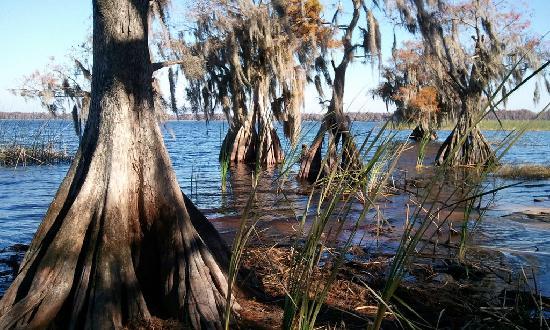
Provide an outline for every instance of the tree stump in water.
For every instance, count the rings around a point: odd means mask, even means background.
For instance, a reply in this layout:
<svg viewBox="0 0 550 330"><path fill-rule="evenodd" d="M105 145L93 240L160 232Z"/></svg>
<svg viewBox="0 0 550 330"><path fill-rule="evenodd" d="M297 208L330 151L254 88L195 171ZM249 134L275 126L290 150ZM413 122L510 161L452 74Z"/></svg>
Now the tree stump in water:
<svg viewBox="0 0 550 330"><path fill-rule="evenodd" d="M494 153L491 148L486 139L472 121L472 117L469 112L463 112L460 116L458 121L455 127L451 133L446 139L439 149L436 158L436 165L461 166L473 166L487 163L494 160ZM462 145L460 140L464 138Z"/></svg>
<svg viewBox="0 0 550 330"><path fill-rule="evenodd" d="M330 130L326 130L326 125L324 122L321 126L314 140L309 148L305 148L300 161L300 170L298 174L298 179L312 183L326 175L337 166L339 170L346 171L356 171L362 169L362 164L359 152L349 130L336 129L334 132ZM322 154L323 142L327 134L329 141L324 162Z"/></svg>
<svg viewBox="0 0 550 330"><path fill-rule="evenodd" d="M259 161L261 165L270 165L277 164L283 161L284 155L279 138L275 129L271 128L262 129L259 135L254 127L247 122L238 128L230 128L224 139L220 153L220 162L228 161L232 163L240 163L253 164Z"/></svg>
<svg viewBox="0 0 550 330"><path fill-rule="evenodd" d="M434 131L421 125L417 125L410 134L409 139L416 141L421 141L426 135L430 135L428 137L430 141L433 141L437 139L437 133Z"/></svg>

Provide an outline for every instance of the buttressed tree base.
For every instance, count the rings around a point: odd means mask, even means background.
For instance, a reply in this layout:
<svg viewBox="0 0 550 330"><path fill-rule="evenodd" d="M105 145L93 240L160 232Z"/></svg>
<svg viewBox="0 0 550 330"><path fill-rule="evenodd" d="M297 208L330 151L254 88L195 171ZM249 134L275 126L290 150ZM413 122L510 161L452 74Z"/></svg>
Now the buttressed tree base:
<svg viewBox="0 0 550 330"><path fill-rule="evenodd" d="M148 44L148 31L150 16L150 0L93 0L93 70L90 112L80 148L25 256L17 276L0 303L0 328L88 328L101 329L122 327L136 321L146 321L154 317L162 319L176 319L193 328L221 328L228 284L223 269L227 256L214 229L181 192L171 165L154 112L152 85L152 67Z"/></svg>

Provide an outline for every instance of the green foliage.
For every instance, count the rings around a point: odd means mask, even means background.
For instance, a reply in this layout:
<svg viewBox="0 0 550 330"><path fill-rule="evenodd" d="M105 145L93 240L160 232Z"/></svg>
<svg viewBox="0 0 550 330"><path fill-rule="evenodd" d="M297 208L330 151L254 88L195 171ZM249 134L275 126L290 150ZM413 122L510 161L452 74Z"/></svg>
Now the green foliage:
<svg viewBox="0 0 550 330"><path fill-rule="evenodd" d="M509 131L518 129L526 126L527 131L546 131L550 130L550 120L487 120L481 120L477 127L481 130L497 131L500 130ZM439 128L445 130L449 130L454 128L454 124L448 122L443 125Z"/></svg>

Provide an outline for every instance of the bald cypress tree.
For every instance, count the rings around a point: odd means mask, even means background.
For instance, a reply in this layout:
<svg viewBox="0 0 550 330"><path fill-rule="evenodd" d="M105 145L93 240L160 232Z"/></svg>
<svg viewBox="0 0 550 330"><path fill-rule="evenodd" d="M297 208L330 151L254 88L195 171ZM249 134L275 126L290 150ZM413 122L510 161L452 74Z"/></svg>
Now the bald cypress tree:
<svg viewBox="0 0 550 330"><path fill-rule="evenodd" d="M320 95L324 94L321 88L321 75L325 77L325 81L329 84L332 90L330 102L318 132L310 146L302 156L298 179L313 182L327 173L335 166L351 172L358 170L362 167L362 161L350 130L350 122L344 112L344 98L346 75L347 69L356 56L357 50L363 49L365 56L380 59L381 37L378 23L371 10L367 9L363 0L350 0L353 10L347 24L342 25L337 22L344 8L340 6L333 17L332 24L335 36L340 35L336 31L342 30L340 44L342 53L338 64L333 60L329 61L334 73L332 77L328 68L326 51L316 59L315 64L316 69L319 73L315 78L315 84ZM354 32L357 36L362 11L364 13L366 24L366 29L360 29L364 32L362 40L354 40ZM327 152L324 163L322 152L324 140L328 135L328 142Z"/></svg>
<svg viewBox="0 0 550 330"><path fill-rule="evenodd" d="M210 0L197 6L194 11L196 21L190 42L185 41L186 35L179 39L181 56L195 57L201 64L202 71L187 72L187 98L194 112L212 113L218 108L226 115L229 125L220 153L220 160L235 163L253 163L257 161L263 165L279 163L284 157L279 136L275 129L275 121L283 123L285 136L295 143L300 129L303 93L311 57L307 49L312 49L318 34L309 29L310 20L299 20L310 15L317 20L320 6L317 0L304 1L303 13L297 14L298 1L271 1L256 3L250 0L238 1L226 1Z"/></svg>
<svg viewBox="0 0 550 330"><path fill-rule="evenodd" d="M24 258L16 278L0 302L0 328L120 328L134 321L147 321L155 317L163 319L179 319L192 328L220 328L227 292L226 278L222 269L227 262L227 256L217 233L204 217L180 191L155 115L152 76L154 69L162 67L162 63L152 64L149 49L149 26L152 2L144 0L93 0L93 72L89 113L80 147Z"/></svg>
<svg viewBox="0 0 550 330"><path fill-rule="evenodd" d="M394 3L404 21L412 31L418 30L424 42L426 53L437 59L442 69L433 71L438 80L449 82L436 85L441 95L455 95L459 101L456 126L438 151L436 163L452 165L470 165L483 164L493 158L493 153L488 143L476 125L483 110L487 107L492 95L502 83L511 88L519 84L530 69L535 69L541 64L536 50L539 40L528 33L528 24L516 10L507 1L471 0L457 2L441 0L436 1L424 0L395 0ZM502 93L506 94L506 88L501 88Z"/></svg>
<svg viewBox="0 0 550 330"><path fill-rule="evenodd" d="M415 41L408 41L398 48L394 44L391 61L382 69L383 82L373 91L375 95L381 97L387 107L391 102L396 108L391 119L396 122L416 125L409 138L416 140L421 140L425 138L431 139L435 137L435 129L443 119L451 119L453 107L456 101L453 96L440 94L441 90L435 86L449 82L438 80L439 76L435 72L441 69L438 61L424 52L424 48L421 42Z"/></svg>

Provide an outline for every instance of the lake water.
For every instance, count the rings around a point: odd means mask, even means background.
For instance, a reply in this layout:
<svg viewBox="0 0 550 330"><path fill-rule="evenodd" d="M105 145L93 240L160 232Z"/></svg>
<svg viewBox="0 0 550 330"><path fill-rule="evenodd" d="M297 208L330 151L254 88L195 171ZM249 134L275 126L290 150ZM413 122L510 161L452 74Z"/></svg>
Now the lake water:
<svg viewBox="0 0 550 330"><path fill-rule="evenodd" d="M182 189L208 216L219 230L226 233L234 231L237 216L246 199L248 172L234 172L229 180L234 186L226 193L222 193L218 152L228 125L223 122L209 122L178 121L165 123L163 127L166 145ZM511 256L519 263L525 263L537 268L537 282L550 284L550 221L541 221L519 216L512 219L505 218L516 211L533 209L546 210L550 209L550 181L544 180L519 185L498 193L491 209L480 228L480 245L490 249L495 249ZM16 244L29 244L58 187L68 168L68 164L38 166L19 166L15 168L0 168L0 249L5 249ZM5 120L0 122L0 144L10 143L15 140L26 143L40 141L53 144L59 149L74 153L78 143L70 121L27 121ZM550 164L550 132L527 132L503 158L503 162L512 164L529 163ZM272 210L269 225L283 233L293 224L288 221L289 209L273 207L277 202L268 187L259 192L263 207ZM353 130L360 142L378 123L358 122L353 124ZM304 123L303 144L311 141L317 130L317 123ZM506 136L506 132L484 132L490 142L497 143ZM299 207L304 205L307 198L304 194L292 194L292 202ZM300 185L292 180L286 185L289 191L301 190ZM409 131L397 132L397 139L405 140ZM440 131L439 136L440 142L448 135L449 131ZM495 180L497 185L515 183L507 180ZM550 285L542 292L550 296ZM544 202L535 202L533 198L541 198ZM0 292L8 283L0 284Z"/></svg>

